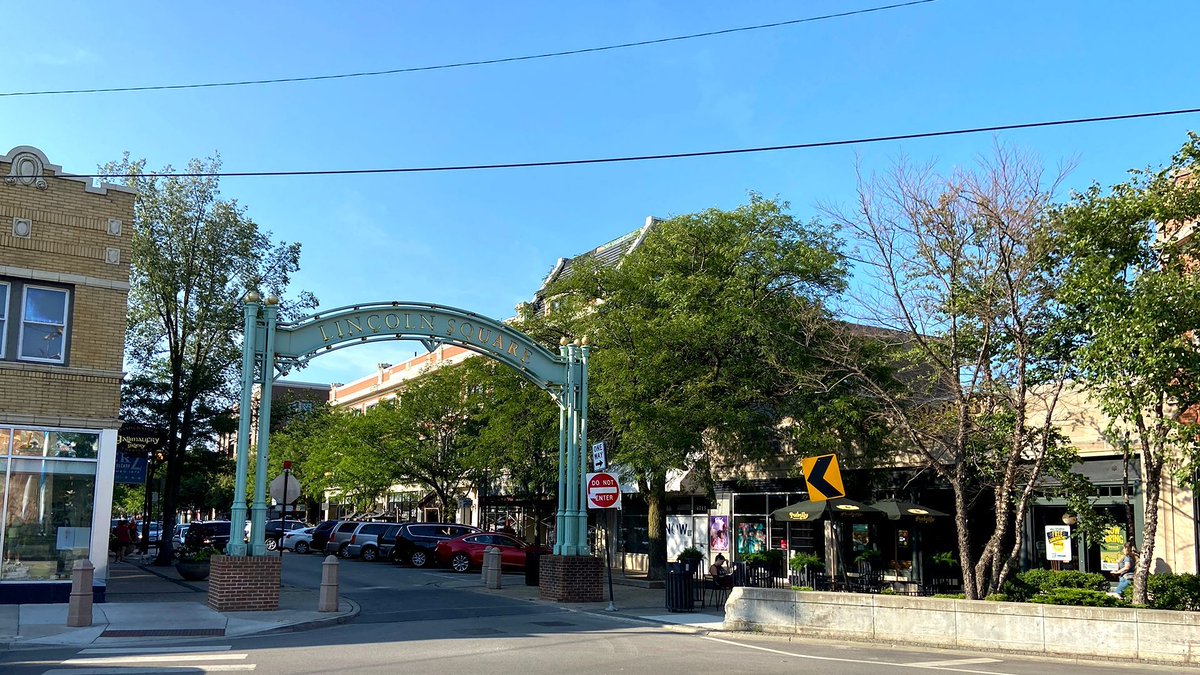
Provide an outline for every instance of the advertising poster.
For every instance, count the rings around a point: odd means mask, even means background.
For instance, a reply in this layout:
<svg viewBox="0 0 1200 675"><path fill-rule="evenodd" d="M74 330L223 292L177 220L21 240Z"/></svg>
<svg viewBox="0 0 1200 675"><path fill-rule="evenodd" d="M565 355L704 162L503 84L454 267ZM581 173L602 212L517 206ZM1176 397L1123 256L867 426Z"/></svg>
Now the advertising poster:
<svg viewBox="0 0 1200 675"><path fill-rule="evenodd" d="M767 550L766 528L763 522L744 522L737 523L737 554L744 554L759 553Z"/></svg>
<svg viewBox="0 0 1200 675"><path fill-rule="evenodd" d="M1049 525L1045 527L1046 547L1046 560L1051 561L1062 561L1066 562L1072 560L1070 532L1070 527L1065 525Z"/></svg>
<svg viewBox="0 0 1200 675"><path fill-rule="evenodd" d="M715 552L729 552L729 520L728 516L711 516L709 519L708 538L710 551Z"/></svg>
<svg viewBox="0 0 1200 675"><path fill-rule="evenodd" d="M692 545L691 515L667 515L666 520L667 544L667 561L675 561L678 555L686 548Z"/></svg>
<svg viewBox="0 0 1200 675"><path fill-rule="evenodd" d="M1101 570L1109 572L1116 571L1123 556L1123 547L1125 540L1124 529L1118 525L1106 529L1100 545L1100 554Z"/></svg>

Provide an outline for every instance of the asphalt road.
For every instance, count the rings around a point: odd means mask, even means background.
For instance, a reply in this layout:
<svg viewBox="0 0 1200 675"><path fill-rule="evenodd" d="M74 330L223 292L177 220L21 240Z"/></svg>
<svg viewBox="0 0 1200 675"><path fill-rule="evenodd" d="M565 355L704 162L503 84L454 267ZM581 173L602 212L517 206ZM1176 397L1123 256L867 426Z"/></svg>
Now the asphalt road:
<svg viewBox="0 0 1200 675"><path fill-rule="evenodd" d="M512 599L455 588L455 575L353 561L340 565L342 592L362 605L363 612L355 623L320 630L237 639L166 643L101 648L111 650L43 649L0 653L0 673L7 675L73 674L134 675L160 673L250 672L271 675L302 675L310 673L510 673L516 675L547 675L563 673L627 673L655 675L730 672L872 675L927 672L978 673L990 675L1096 675L1112 673L1179 673L1179 668L1121 664L1104 665L1002 655L917 649L877 648L866 645L789 640L737 634L705 635L671 630L601 613L573 611L554 605ZM284 578L288 584L318 586L320 573L320 556L285 556Z"/></svg>

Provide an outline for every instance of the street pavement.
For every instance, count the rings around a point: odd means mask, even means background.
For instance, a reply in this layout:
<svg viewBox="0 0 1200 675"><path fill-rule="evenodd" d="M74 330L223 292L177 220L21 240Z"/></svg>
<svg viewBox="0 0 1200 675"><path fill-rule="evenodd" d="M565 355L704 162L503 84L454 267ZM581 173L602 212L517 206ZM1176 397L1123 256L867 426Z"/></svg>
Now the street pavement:
<svg viewBox="0 0 1200 675"><path fill-rule="evenodd" d="M155 673L249 672L285 675L354 671L364 673L512 673L523 675L562 673L689 673L732 672L876 675L895 672L936 671L998 675L1087 675L1177 672L1181 669L1126 663L1107 664L973 652L776 637L718 631L721 614L712 608L693 614L668 614L663 610L664 590L615 585L616 612L608 612L608 603L563 604L538 601L536 587L525 586L521 575L505 575L503 589L486 590L479 575L343 561L339 567L343 595L354 621L300 632L280 632L278 627L259 626L267 631L207 637L104 638L64 645L22 639L0 654L0 673L7 675L141 675ZM130 566L130 577L113 585L110 604L157 613L162 605L174 605L174 615L157 614L158 627L180 625L189 605L202 604L201 585L145 578L145 571ZM316 601L322 557L287 554L284 561L284 595ZM312 628L300 622L281 629Z"/></svg>

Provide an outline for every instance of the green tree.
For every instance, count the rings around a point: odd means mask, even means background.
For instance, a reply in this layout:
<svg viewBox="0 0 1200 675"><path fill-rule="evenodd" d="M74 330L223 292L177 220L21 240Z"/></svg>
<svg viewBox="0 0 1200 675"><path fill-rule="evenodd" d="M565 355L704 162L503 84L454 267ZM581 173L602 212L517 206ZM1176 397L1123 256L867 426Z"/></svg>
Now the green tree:
<svg viewBox="0 0 1200 675"><path fill-rule="evenodd" d="M862 331L846 329L831 359L875 399L901 437L900 454L932 470L953 489L959 556L966 598L978 599L998 590L1016 568L1024 538L1024 520L1040 477L1050 468L1069 467L1073 452L1055 430L1054 412L1069 371L1069 340L1059 332L1058 277L1051 271L1053 244L1047 234L1051 199L1061 174L1049 180L1035 160L1002 147L976 168L944 177L902 162L891 176L862 179L855 208L829 212L860 244L858 253L862 273L855 305L878 330L867 330L865 347ZM991 499L995 518L981 550L972 541L969 506L980 497Z"/></svg>
<svg viewBox="0 0 1200 675"><path fill-rule="evenodd" d="M1145 605L1147 577L1153 562L1164 472L1180 468L1184 483L1191 483L1199 431L1193 420L1185 420L1185 414L1200 403L1200 354L1195 335L1200 323L1200 286L1196 268L1196 244L1191 229L1200 213L1200 192L1195 183L1200 155L1200 137L1190 133L1188 141L1165 169L1132 171L1130 180L1105 191L1095 184L1057 212L1057 243L1061 256L1059 270L1064 280L1063 302L1078 333L1077 366L1081 383L1112 421L1109 438L1129 437L1140 458L1145 502L1145 517L1141 554L1134 576L1134 603Z"/></svg>
<svg viewBox="0 0 1200 675"><path fill-rule="evenodd" d="M614 440L611 460L634 473L648 499L651 578L662 578L666 562L665 509L667 471L698 468L702 474L715 456L737 464L739 458L772 456L779 423L794 412L807 393L778 364L787 364L794 373L810 355L789 340L804 320L823 312L824 301L843 288L845 271L837 240L826 227L796 220L781 202L751 195L750 203L731 211L712 210L659 222L633 252L617 267L582 264L568 277L547 290L560 308L547 318L524 316L522 321L543 338L588 336L596 347L591 362L592 436Z"/></svg>
<svg viewBox="0 0 1200 675"><path fill-rule="evenodd" d="M484 358L471 358L460 366L477 371L472 377L481 383L485 400L480 427L477 453L486 482L503 490L506 495L530 503L537 526L535 530L535 543L541 544L543 518L552 514L543 512L541 505L556 494L558 474L558 435L559 409L551 397L507 366Z"/></svg>
<svg viewBox="0 0 1200 675"><path fill-rule="evenodd" d="M220 168L219 158L190 161L186 177L165 177L147 174L144 160L131 160L127 152L121 161L101 167L102 173L124 176L124 182L139 191L135 205L127 357L136 372L163 383L161 417L166 433L167 484L163 502L165 532L173 529L186 453L197 447L198 406L221 400L231 406L236 397L242 317L239 300L248 289L282 296L299 264L299 244L272 243L269 234L258 227L236 200L221 198L217 173ZM312 296L303 293L298 301L281 303L281 313L317 304ZM156 564L170 564L172 552L169 540L163 542Z"/></svg>

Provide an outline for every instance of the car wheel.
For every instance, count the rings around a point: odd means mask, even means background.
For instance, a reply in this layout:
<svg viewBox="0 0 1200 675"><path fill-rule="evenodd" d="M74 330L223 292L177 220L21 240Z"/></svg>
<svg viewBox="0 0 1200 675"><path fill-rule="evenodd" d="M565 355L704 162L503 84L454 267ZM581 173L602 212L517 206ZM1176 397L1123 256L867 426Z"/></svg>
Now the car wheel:
<svg viewBox="0 0 1200 675"><path fill-rule="evenodd" d="M368 546L363 548L360 555L363 561L369 562L373 562L377 559L378 553L377 548Z"/></svg>
<svg viewBox="0 0 1200 675"><path fill-rule="evenodd" d="M469 572L471 564L470 557L466 554L460 553L454 555L451 559L451 567L454 571L462 573Z"/></svg>
<svg viewBox="0 0 1200 675"><path fill-rule="evenodd" d="M428 552L421 550L417 550L412 553L410 557L410 562L413 567L424 567L429 563Z"/></svg>
<svg viewBox="0 0 1200 675"><path fill-rule="evenodd" d="M352 557L349 551L347 546L344 546L339 549L337 554L339 558L345 559L349 559Z"/></svg>
<svg viewBox="0 0 1200 675"><path fill-rule="evenodd" d="M271 551L275 551L279 548L279 543L276 539L272 538L268 538L265 543L267 550Z"/></svg>
<svg viewBox="0 0 1200 675"><path fill-rule="evenodd" d="M304 541L298 541L294 546L294 551L299 554L305 554L309 553L310 548L308 543Z"/></svg>

